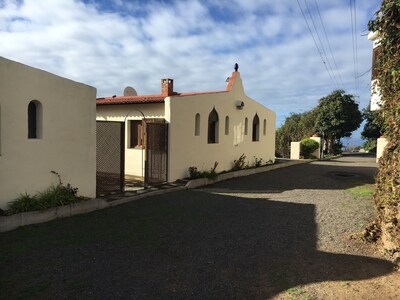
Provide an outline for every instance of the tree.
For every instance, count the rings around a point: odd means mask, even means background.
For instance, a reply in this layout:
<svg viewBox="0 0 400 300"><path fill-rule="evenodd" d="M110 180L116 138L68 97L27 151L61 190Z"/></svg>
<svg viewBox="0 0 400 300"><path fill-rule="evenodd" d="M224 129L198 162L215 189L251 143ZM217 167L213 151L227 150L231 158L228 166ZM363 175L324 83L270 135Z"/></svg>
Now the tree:
<svg viewBox="0 0 400 300"><path fill-rule="evenodd" d="M320 99L317 108L316 124L315 127L320 134L324 135L327 142L327 150L329 154L333 153L334 148L339 142L341 137L349 137L353 131L357 129L360 125L362 120L362 115L358 108L358 104L354 101L354 96L346 93L342 90L336 90L327 96Z"/></svg>
<svg viewBox="0 0 400 300"><path fill-rule="evenodd" d="M378 219L365 231L365 238L374 240L380 237L385 251L399 257L400 255L400 54L400 32L399 28L400 20L400 0L384 0L380 8L376 14L375 20L370 21L368 25L370 31L377 31L380 38L380 53L378 54L377 75L382 103L380 113L383 119L383 134L387 138L388 143L384 150L383 154L379 161L379 169L376 178L376 184L374 196L374 200L378 213Z"/></svg>
<svg viewBox="0 0 400 300"><path fill-rule="evenodd" d="M300 141L305 138L310 136L315 133L315 120L316 110L314 109L308 112L300 113L293 113L288 117L286 118L285 122L276 132L276 155L284 157L290 157L290 143L294 141Z"/></svg>
<svg viewBox="0 0 400 300"><path fill-rule="evenodd" d="M371 111L369 106L363 110L363 118L366 122L361 133L361 138L367 141L363 145L364 149L370 152L375 152L377 145L377 139L381 136L383 131L382 128L383 124L382 123L382 119L377 111Z"/></svg>
<svg viewBox="0 0 400 300"><path fill-rule="evenodd" d="M370 106L366 107L368 108L363 109L363 113L362 111L363 118L366 122L363 130L361 133L361 137L366 140L375 139L379 138L382 134L382 120L380 117L379 113L376 111L372 111L370 110Z"/></svg>

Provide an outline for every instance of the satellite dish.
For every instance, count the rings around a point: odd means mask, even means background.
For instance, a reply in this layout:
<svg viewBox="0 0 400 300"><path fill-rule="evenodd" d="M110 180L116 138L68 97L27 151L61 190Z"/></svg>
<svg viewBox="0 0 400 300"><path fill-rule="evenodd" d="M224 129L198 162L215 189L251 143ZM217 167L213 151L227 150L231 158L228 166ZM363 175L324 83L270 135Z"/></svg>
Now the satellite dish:
<svg viewBox="0 0 400 300"><path fill-rule="evenodd" d="M137 96L137 94L136 90L132 87L129 86L125 88L123 94L125 96Z"/></svg>

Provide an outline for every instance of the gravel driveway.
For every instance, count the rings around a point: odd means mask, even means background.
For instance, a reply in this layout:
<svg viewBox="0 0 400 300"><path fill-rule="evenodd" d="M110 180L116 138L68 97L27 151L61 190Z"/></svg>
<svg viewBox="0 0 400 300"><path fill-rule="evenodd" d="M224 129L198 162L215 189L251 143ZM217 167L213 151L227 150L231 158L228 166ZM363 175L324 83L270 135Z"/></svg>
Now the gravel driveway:
<svg viewBox="0 0 400 300"><path fill-rule="evenodd" d="M1 298L84 299L268 299L296 286L325 281L348 281L372 278L390 273L394 268L388 261L374 257L361 244L349 239L350 234L358 231L373 218L371 199L356 199L344 189L371 182L377 169L373 158L350 156L335 160L309 163L230 180L200 189L167 194L84 215L24 228L0 235L0 284Z"/></svg>

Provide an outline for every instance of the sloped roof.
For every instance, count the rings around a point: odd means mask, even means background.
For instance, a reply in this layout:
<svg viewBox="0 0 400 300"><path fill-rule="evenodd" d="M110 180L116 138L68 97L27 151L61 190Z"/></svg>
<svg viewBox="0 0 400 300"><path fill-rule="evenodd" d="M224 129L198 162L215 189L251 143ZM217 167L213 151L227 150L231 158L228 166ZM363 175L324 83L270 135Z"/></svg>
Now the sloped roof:
<svg viewBox="0 0 400 300"><path fill-rule="evenodd" d="M233 72L231 77L230 77L227 85L226 90L217 91L199 92L178 93L174 92L174 94L169 96L161 95L163 94L151 95L129 96L117 96L98 98L96 100L96 105L110 105L133 104L137 104L160 103L164 103L165 97L180 97L202 95L211 94L222 93L230 91L232 87L236 77L237 72Z"/></svg>
<svg viewBox="0 0 400 300"><path fill-rule="evenodd" d="M97 98L96 101L96 105L108 105L127 104L133 104L154 103L163 103L165 98L165 96L159 95L146 95L142 96L121 96L111 97Z"/></svg>

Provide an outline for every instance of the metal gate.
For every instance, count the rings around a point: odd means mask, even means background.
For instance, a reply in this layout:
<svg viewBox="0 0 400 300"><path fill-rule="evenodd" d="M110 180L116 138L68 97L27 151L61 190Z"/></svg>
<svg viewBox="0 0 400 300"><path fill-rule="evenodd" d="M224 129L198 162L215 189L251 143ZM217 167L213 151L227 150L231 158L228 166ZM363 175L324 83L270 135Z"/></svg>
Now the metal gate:
<svg viewBox="0 0 400 300"><path fill-rule="evenodd" d="M158 184L167 181L168 150L168 124L164 123L154 123L150 122L146 124L146 164L145 181L150 185Z"/></svg>
<svg viewBox="0 0 400 300"><path fill-rule="evenodd" d="M97 196L118 192L122 192L124 187L124 123L120 122L97 121L96 125L96 192Z"/></svg>

